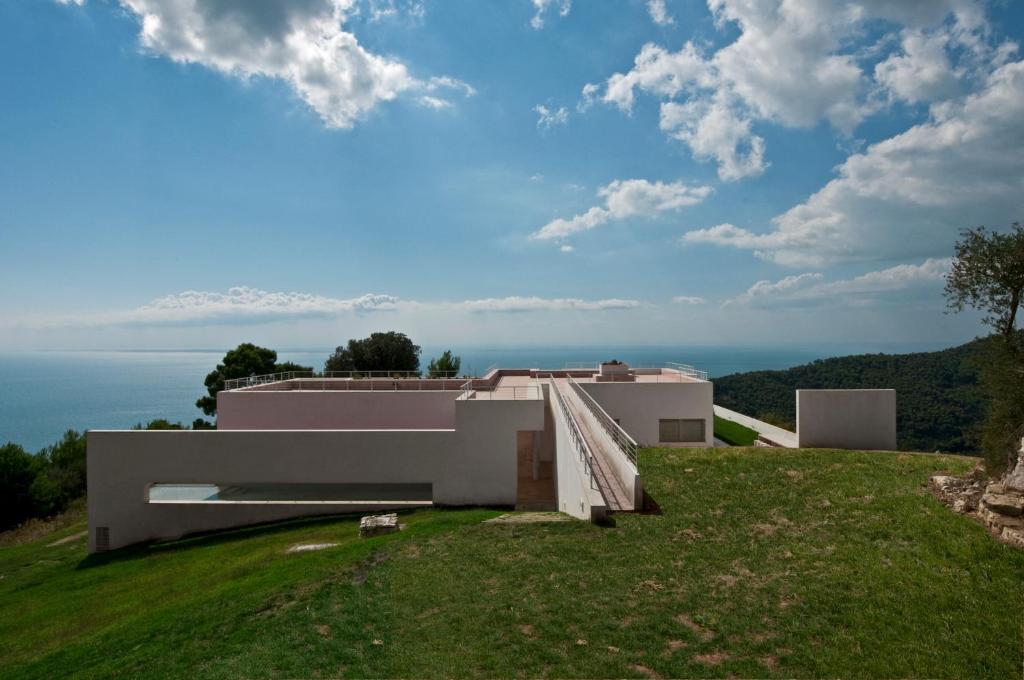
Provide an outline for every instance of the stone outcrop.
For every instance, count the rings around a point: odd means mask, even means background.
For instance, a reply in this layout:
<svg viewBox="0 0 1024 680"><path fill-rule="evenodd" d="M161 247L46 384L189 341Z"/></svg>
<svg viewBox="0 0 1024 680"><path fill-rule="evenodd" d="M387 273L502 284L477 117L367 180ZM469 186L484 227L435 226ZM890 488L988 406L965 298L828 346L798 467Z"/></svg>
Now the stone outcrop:
<svg viewBox="0 0 1024 680"><path fill-rule="evenodd" d="M1000 481L986 484L980 467L965 477L938 475L931 477L930 484L933 492L956 512L975 515L996 538L1008 544L1024 548L1024 440L1022 440L1021 453L1013 470Z"/></svg>
<svg viewBox="0 0 1024 680"><path fill-rule="evenodd" d="M397 514L393 513L387 514L365 516L361 518L359 531L360 537L365 538L393 532L399 531L401 527L398 522Z"/></svg>
<svg viewBox="0 0 1024 680"><path fill-rule="evenodd" d="M930 487L937 497L955 511L962 514L972 513L976 511L985 489L984 472L979 466L965 477L959 477L943 475L936 475L930 478Z"/></svg>

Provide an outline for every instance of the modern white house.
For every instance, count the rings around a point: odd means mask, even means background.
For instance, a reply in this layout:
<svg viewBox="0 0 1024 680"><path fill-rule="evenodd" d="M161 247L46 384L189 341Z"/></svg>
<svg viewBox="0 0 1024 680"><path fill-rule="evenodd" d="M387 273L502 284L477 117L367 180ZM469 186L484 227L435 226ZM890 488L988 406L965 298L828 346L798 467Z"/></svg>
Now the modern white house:
<svg viewBox="0 0 1024 680"><path fill-rule="evenodd" d="M282 374L230 381L219 395L216 431L89 431L88 436L88 504L90 552L103 551L145 541L309 515L429 506L512 506L522 509L551 509L600 523L610 514L642 508L643 490L635 459L638 446L711 446L713 442L713 388L705 373L683 363L654 368L633 368L619 362L554 370L494 368L478 379L374 376L364 373L316 377Z"/></svg>

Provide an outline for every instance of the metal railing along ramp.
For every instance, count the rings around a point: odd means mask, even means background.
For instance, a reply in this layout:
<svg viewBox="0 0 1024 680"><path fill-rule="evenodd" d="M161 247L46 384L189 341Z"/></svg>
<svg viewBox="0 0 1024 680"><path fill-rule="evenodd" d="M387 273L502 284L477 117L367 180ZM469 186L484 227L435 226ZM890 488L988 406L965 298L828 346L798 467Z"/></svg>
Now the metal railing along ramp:
<svg viewBox="0 0 1024 680"><path fill-rule="evenodd" d="M574 435L580 438L579 448L585 451L588 459L590 475L605 501L609 511L627 512L635 510L634 491L625 489L615 472L613 456L626 456L625 451L612 439L600 437L588 417L590 408L571 385L569 378L552 378L551 387L559 407L563 409ZM633 458L629 464L635 464L635 442L633 442Z"/></svg>

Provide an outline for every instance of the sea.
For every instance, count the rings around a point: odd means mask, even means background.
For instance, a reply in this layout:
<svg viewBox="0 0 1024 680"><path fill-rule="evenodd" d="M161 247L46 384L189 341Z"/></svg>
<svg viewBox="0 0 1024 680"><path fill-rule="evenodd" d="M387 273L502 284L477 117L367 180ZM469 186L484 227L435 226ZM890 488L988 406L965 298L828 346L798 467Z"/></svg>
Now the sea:
<svg viewBox="0 0 1024 680"><path fill-rule="evenodd" d="M207 350L28 351L0 352L0 443L13 442L35 452L59 439L66 430L125 428L159 418L188 423L203 415L195 406L196 399L204 394L203 378L222 360L225 349ZM592 362L617 359L635 366L661 366L670 361L690 364L709 373L710 378L746 371L783 369L828 357L859 353L923 351L940 348L902 345L832 345L816 347L648 346L450 347L462 359L462 371L471 375L483 373L489 366L559 368L575 362ZM278 350L279 361L291 361L321 369L331 349ZM423 346L422 365L447 348Z"/></svg>

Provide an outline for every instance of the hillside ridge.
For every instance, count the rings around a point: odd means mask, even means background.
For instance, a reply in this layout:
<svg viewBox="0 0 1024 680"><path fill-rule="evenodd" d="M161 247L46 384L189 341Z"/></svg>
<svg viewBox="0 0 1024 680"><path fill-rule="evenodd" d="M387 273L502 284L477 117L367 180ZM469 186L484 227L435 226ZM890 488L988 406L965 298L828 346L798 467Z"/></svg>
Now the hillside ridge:
<svg viewBox="0 0 1024 680"><path fill-rule="evenodd" d="M939 451L975 455L980 451L981 426L985 416L986 394L980 380L981 363L987 339L980 338L958 346L937 351L902 354L872 353L829 358L782 370L764 370L732 374L715 379L715 403L722 406L789 429L795 429L795 389L811 389L894 388L897 392L897 429L898 445L901 450Z"/></svg>

